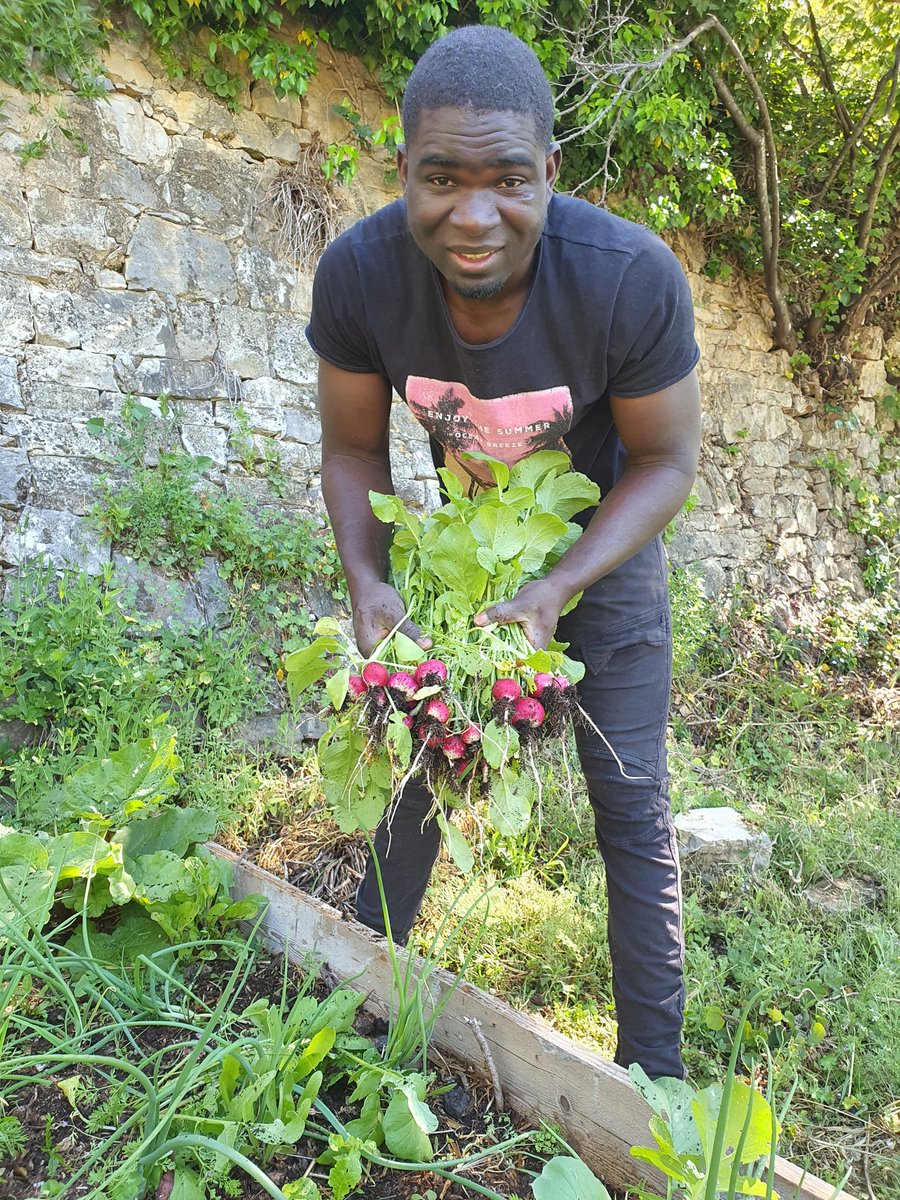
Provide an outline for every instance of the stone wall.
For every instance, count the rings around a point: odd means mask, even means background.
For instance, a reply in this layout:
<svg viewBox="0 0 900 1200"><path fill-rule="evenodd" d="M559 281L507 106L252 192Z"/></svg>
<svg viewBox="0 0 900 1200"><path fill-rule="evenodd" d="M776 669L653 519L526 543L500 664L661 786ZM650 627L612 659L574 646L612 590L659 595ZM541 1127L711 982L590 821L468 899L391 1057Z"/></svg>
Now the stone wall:
<svg viewBox="0 0 900 1200"><path fill-rule="evenodd" d="M118 39L105 57L107 95L100 100L24 96L0 84L0 566L7 571L36 551L99 571L111 556L85 520L103 464L101 445L87 427L92 417L114 424L129 393L150 404L165 392L179 405L182 445L212 460L211 482L262 505L318 509L319 431L315 406L315 362L302 334L310 299L311 265L288 262L266 192L278 173L296 161L318 132L328 141L346 139L349 130L331 107L347 95L371 124L390 111L376 87L350 59L332 53L302 100L278 100L267 84L248 85L237 114L189 82L176 89L146 45ZM675 245L689 274L697 307L705 406L704 456L696 503L670 548L677 561L700 565L712 591L741 575L775 590L792 591L857 577L857 542L845 529L841 497L816 459L829 450L863 474L876 466L880 434L891 428L873 399L886 387L880 330L864 330L857 365L863 399L854 413L829 422L791 379L786 354L772 351L765 298L745 279L716 284L704 276L698 244L684 238ZM425 441L401 405L395 406L395 457L397 491L421 507L433 503L437 492ZM364 154L360 175L346 195L345 222L382 205L393 195L382 160ZM286 484L277 498L234 444L237 406L252 430L261 462L267 444L276 444ZM30 157L29 145L43 138L47 148Z"/></svg>

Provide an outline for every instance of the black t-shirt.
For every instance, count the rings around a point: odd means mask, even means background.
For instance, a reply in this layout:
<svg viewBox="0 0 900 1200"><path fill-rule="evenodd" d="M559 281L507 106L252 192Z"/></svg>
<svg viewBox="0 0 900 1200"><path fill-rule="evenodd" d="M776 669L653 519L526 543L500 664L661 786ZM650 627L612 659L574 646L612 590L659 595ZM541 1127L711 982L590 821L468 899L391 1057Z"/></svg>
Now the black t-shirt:
<svg viewBox="0 0 900 1200"><path fill-rule="evenodd" d="M453 451L477 449L510 464L540 448L567 448L575 466L609 492L624 470L627 458L612 419L609 394L627 398L654 393L683 379L698 362L690 291L678 259L658 237L585 201L559 194L551 198L528 297L514 326L495 342L468 345L453 328L436 268L417 247L408 230L405 203L400 199L354 225L327 248L314 280L312 314L305 334L317 355L345 371L383 374L429 433L435 465L452 465L458 474L479 473L472 464L456 468ZM559 626L566 637L582 647L614 645L666 619L666 568L659 537L587 590L574 613ZM590 511L576 518L586 524Z"/></svg>
<svg viewBox="0 0 900 1200"><path fill-rule="evenodd" d="M624 454L610 414L609 392L625 398L653 393L684 378L698 361L691 297L682 268L669 248L651 232L579 199L557 194L551 198L528 297L514 326L496 341L482 345L467 344L454 330L436 269L417 247L408 230L405 204L402 198L354 225L325 251L314 279L312 316L305 335L318 355L343 370L384 375L428 432L438 466L459 450L478 450L510 463L541 448L569 449L575 465L608 492L624 468Z"/></svg>

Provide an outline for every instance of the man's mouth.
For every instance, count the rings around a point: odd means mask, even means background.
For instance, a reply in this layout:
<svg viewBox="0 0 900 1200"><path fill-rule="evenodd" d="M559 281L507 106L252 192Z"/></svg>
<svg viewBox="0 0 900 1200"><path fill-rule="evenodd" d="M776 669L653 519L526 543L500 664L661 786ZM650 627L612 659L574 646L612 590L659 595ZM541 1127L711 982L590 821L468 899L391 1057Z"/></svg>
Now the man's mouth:
<svg viewBox="0 0 900 1200"><path fill-rule="evenodd" d="M467 264L478 265L482 265L486 263L496 255L498 251L495 249L489 249L485 250L473 251L452 250L451 253L460 261Z"/></svg>

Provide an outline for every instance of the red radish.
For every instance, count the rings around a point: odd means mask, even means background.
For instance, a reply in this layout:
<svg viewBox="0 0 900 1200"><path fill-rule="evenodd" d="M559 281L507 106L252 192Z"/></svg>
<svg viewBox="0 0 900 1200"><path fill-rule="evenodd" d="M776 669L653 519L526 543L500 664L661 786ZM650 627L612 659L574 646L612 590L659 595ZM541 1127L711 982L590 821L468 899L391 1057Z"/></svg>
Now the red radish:
<svg viewBox="0 0 900 1200"><path fill-rule="evenodd" d="M396 672L389 677L388 686L395 701L404 705L409 705L413 702L418 686L413 676L406 672Z"/></svg>
<svg viewBox="0 0 900 1200"><path fill-rule="evenodd" d="M543 672L539 672L534 675L532 682L532 691L535 696L540 697L546 688L553 686L555 682L554 675Z"/></svg>
<svg viewBox="0 0 900 1200"><path fill-rule="evenodd" d="M466 753L466 746L461 737L457 735L452 735L442 739L441 748L445 756L450 762L454 762L463 758Z"/></svg>
<svg viewBox="0 0 900 1200"><path fill-rule="evenodd" d="M524 725L528 728L535 729L542 725L545 715L544 706L536 699L532 697L521 697L515 703L512 716L512 720L515 725Z"/></svg>
<svg viewBox="0 0 900 1200"><path fill-rule="evenodd" d="M362 679L368 687L383 687L388 685L390 677L388 670L383 664L374 661L366 663L361 672Z"/></svg>
<svg viewBox="0 0 900 1200"><path fill-rule="evenodd" d="M480 742L482 735L481 731L475 724L469 724L460 736L464 744L468 746Z"/></svg>
<svg viewBox="0 0 900 1200"><path fill-rule="evenodd" d="M522 696L522 691L518 682L509 678L500 678L494 684L492 690L492 698L498 702L512 702L517 700Z"/></svg>
<svg viewBox="0 0 900 1200"><path fill-rule="evenodd" d="M440 660L433 659L422 662L418 665L415 672L415 678L417 685L421 687L441 685L446 681L448 673L446 665Z"/></svg>
<svg viewBox="0 0 900 1200"><path fill-rule="evenodd" d="M413 718L409 715L405 715L402 719L404 725L412 731L414 725Z"/></svg>
<svg viewBox="0 0 900 1200"><path fill-rule="evenodd" d="M554 685L561 691L567 690L571 685L569 679L564 675L560 674L555 676L553 679Z"/></svg>
<svg viewBox="0 0 900 1200"><path fill-rule="evenodd" d="M472 763L468 758L461 758L453 764L453 768L456 775L457 780L459 780L470 770Z"/></svg>
<svg viewBox="0 0 900 1200"><path fill-rule="evenodd" d="M366 699L366 703L380 709L387 707L387 694L383 687L375 687L367 688Z"/></svg>
<svg viewBox="0 0 900 1200"><path fill-rule="evenodd" d="M450 710L444 701L436 696L428 701L425 708L425 716L441 725L446 725L450 717Z"/></svg>
<svg viewBox="0 0 900 1200"><path fill-rule="evenodd" d="M350 675L348 683L348 693L353 700L359 700L364 696L367 690L366 684L360 675Z"/></svg>
<svg viewBox="0 0 900 1200"><path fill-rule="evenodd" d="M422 721L415 727L415 735L430 749L435 750L440 748L443 738L435 725L426 721Z"/></svg>

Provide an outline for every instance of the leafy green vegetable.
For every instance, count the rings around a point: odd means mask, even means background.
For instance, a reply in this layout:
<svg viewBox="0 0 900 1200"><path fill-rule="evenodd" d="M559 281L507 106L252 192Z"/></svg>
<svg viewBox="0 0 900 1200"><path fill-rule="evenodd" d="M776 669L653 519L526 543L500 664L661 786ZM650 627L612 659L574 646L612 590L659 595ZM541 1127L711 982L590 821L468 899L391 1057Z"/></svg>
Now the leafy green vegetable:
<svg viewBox="0 0 900 1200"><path fill-rule="evenodd" d="M533 1181L531 1186L535 1200L610 1200L609 1193L605 1187L579 1158L567 1156L558 1156L549 1160L545 1165L540 1175Z"/></svg>

